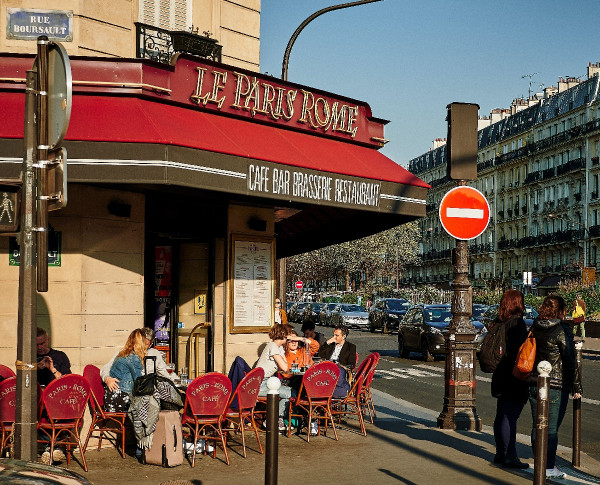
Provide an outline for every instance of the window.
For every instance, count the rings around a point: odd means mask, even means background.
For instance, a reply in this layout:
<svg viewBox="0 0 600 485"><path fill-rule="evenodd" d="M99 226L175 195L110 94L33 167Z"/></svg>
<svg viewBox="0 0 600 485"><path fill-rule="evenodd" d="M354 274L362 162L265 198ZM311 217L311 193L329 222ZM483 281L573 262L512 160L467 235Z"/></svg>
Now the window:
<svg viewBox="0 0 600 485"><path fill-rule="evenodd" d="M192 0L140 0L140 4L139 18L141 23L143 23L168 30L187 30L191 27L192 11Z"/></svg>

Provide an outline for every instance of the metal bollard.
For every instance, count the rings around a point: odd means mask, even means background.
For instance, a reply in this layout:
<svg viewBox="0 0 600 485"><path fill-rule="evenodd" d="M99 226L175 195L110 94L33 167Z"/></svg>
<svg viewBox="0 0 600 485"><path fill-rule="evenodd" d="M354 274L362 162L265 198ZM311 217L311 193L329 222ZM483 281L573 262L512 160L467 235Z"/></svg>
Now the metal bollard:
<svg viewBox="0 0 600 485"><path fill-rule="evenodd" d="M266 420L267 424L266 437L265 472L265 485L276 485L278 477L278 445L279 429L278 422L279 414L278 410L279 400L279 389L281 386L281 381L276 377L270 377L267 381L267 386L269 390L267 396L267 413Z"/></svg>
<svg viewBox="0 0 600 485"><path fill-rule="evenodd" d="M580 467L581 434L581 399L573 399L573 425L572 448L572 466ZM579 374L581 377L582 365L581 361L582 357L582 343L578 342L575 346L576 352L576 358Z"/></svg>
<svg viewBox="0 0 600 485"><path fill-rule="evenodd" d="M551 364L547 361L541 361L537 367L538 374L537 385L537 398L536 421L534 456L534 485L543 485L547 482L545 473L547 461L548 433L549 395L549 374L552 369Z"/></svg>

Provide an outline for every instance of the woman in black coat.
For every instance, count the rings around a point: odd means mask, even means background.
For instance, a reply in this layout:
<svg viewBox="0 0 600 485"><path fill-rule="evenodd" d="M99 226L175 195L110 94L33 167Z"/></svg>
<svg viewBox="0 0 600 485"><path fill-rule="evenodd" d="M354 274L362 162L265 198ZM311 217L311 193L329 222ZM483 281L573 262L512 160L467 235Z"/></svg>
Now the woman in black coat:
<svg viewBox="0 0 600 485"><path fill-rule="evenodd" d="M492 396L497 398L497 408L494 423L494 435L496 443L496 454L493 462L508 468L528 468L529 464L519 461L516 450L516 443L517 421L528 398L528 386L527 382L514 377L512 373L515 360L520 347L526 339L528 333L523 317L525 311L523 294L517 290L507 290L502 297L498 312L496 323L505 327L506 337L506 344L505 355L493 373L491 386Z"/></svg>

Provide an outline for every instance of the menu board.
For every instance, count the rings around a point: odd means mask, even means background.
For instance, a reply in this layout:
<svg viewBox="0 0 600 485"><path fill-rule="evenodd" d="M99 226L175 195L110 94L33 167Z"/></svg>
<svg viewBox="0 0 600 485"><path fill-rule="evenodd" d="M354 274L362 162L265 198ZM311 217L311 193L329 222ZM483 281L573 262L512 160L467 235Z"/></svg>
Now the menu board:
<svg viewBox="0 0 600 485"><path fill-rule="evenodd" d="M233 311L232 331L263 331L271 327L273 316L273 277L272 273L273 241L264 241L237 239L233 243L233 263L232 267L233 275L232 307Z"/></svg>

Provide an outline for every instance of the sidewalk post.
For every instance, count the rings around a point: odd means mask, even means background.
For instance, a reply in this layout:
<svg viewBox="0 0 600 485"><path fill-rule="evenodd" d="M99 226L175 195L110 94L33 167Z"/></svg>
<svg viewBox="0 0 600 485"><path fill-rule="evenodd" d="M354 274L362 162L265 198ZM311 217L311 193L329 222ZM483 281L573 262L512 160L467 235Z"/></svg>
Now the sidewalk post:
<svg viewBox="0 0 600 485"><path fill-rule="evenodd" d="M581 399L573 399L573 424L572 447L572 465L576 467L580 466L581 431ZM578 342L575 346L576 350L576 358L579 374L581 377L582 365L581 361L582 357L582 343Z"/></svg>
<svg viewBox="0 0 600 485"><path fill-rule="evenodd" d="M549 395L549 374L552 368L551 364L547 361L541 361L537 367L538 374L537 385L537 398L536 421L534 452L534 485L543 485L547 482L545 473L547 461L548 433Z"/></svg>
<svg viewBox="0 0 600 485"><path fill-rule="evenodd" d="M267 413L266 420L267 424L266 437L265 472L265 485L276 485L278 474L278 442L279 432L278 421L279 415L278 411L279 399L279 389L281 385L281 381L276 377L270 377L267 381L267 386L269 390L267 396Z"/></svg>

